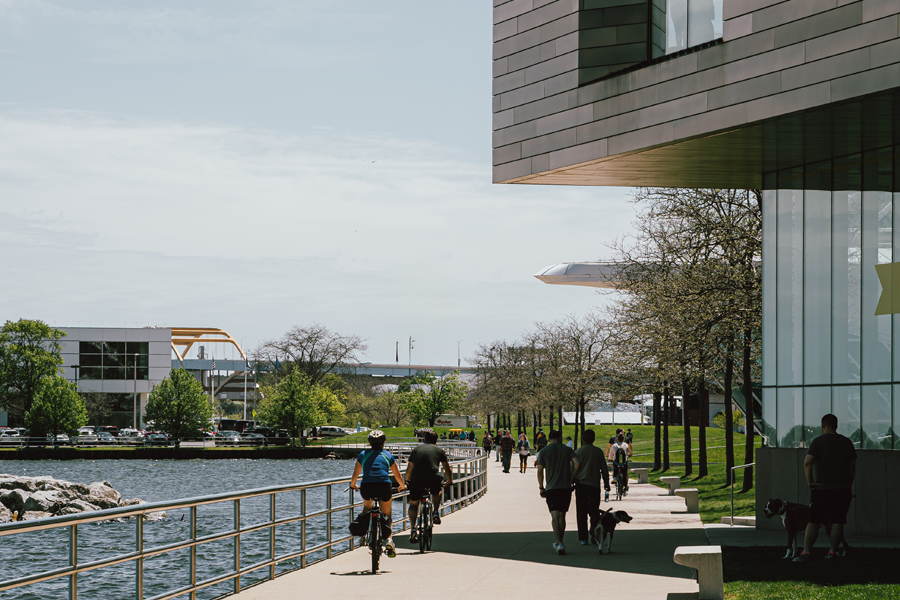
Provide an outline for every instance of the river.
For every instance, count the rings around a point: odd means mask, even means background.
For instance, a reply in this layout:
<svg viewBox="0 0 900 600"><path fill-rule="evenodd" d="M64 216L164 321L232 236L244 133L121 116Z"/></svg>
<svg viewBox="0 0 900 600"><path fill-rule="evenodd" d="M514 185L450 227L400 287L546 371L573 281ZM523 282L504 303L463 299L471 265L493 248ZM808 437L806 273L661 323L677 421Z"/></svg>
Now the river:
<svg viewBox="0 0 900 600"><path fill-rule="evenodd" d="M250 459L228 460L204 460L0 461L0 473L22 476L48 475L58 479L83 483L107 481L126 498L140 498L148 502L178 499L278 485L346 477L352 473L351 461ZM67 566L68 528L0 537L0 581ZM135 543L135 521L94 523L79 527L78 554L80 564L132 551ZM78 597L87 600L115 600L135 597L135 562L85 572L79 576ZM144 561L144 598L151 598L186 585L189 581L189 550L183 550L150 558ZM170 511L167 520L144 523L144 549L190 538L189 510ZM234 540L229 539L198 546L198 582L234 569ZM198 507L198 536L234 529L233 502ZM68 598L68 579L61 579L0 593L0 600L44 600ZM267 530L241 535L241 565L254 564L268 557L269 539ZM268 496L241 501L241 522L243 527L269 519ZM300 549L300 524L287 524L276 529L276 556ZM276 518L300 514L300 493L296 492L276 495ZM308 544L313 547L325 540L325 518L321 517L307 522ZM325 506L325 487L307 493L307 512L313 512ZM199 591L198 598L208 600L233 590L233 582L227 582ZM348 497L343 485L331 486L334 506L347 505ZM332 530L342 533L347 530L348 512L333 515ZM242 586L266 577L267 568L242 579ZM295 569L300 561L288 561L277 566L277 573Z"/></svg>

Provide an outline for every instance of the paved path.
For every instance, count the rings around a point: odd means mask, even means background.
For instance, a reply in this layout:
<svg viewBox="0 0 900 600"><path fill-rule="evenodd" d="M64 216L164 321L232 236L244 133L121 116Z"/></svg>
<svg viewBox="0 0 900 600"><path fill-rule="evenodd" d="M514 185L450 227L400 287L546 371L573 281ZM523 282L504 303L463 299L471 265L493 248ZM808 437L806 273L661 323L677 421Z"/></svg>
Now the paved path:
<svg viewBox="0 0 900 600"><path fill-rule="evenodd" d="M611 554L599 555L596 546L580 546L577 539L573 499L565 541L567 556L555 555L549 517L544 501L538 494L535 470L503 474L498 462L489 461L488 493L474 504L446 517L436 529L432 552L421 554L407 542L407 534L396 535L398 554L395 559L382 558L383 571L374 576L366 570L370 562L367 548L359 549L245 590L234 598L241 600L276 600L299 598L369 599L373 598L449 600L487 595L521 593L533 598L560 591L563 598L620 599L624 597L665 600L698 591L692 570L673 563L673 551L679 545L704 545L708 542L698 515L686 515L683 499L669 496L661 488L633 483L627 500L607 505L627 511L635 520L618 527Z"/></svg>

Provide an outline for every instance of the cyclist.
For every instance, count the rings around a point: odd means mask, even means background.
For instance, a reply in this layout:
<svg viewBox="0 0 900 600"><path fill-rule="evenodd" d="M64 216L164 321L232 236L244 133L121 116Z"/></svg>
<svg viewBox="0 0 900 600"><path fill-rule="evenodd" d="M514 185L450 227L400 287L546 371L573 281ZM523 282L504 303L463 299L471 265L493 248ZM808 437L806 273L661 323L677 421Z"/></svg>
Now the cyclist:
<svg viewBox="0 0 900 600"><path fill-rule="evenodd" d="M350 487L355 490L359 490L364 500L364 509L367 511L372 509L375 500L377 499L383 516L382 527L382 534L385 539L385 551L390 559L396 556L395 546L392 538L392 521L391 517L392 497L392 473L399 485L399 490L403 491L406 487L402 476L396 463L395 457L389 452L384 450L385 434L379 430L369 432L368 439L371 448L360 453L358 457L350 483ZM361 485L357 486L357 480L362 472L362 479Z"/></svg>
<svg viewBox="0 0 900 600"><path fill-rule="evenodd" d="M416 528L416 522L420 502L427 492L431 494L433 503L433 524L441 524L440 509L443 486L450 486L452 482L452 473L448 458L444 450L436 446L437 435L433 430L427 429L424 436L424 443L413 449L409 456L406 471L406 481L410 488L409 498L410 502L409 513L411 532L409 539L409 543L418 543L418 538ZM441 465L445 476L442 478L439 472Z"/></svg>
<svg viewBox="0 0 900 600"><path fill-rule="evenodd" d="M620 471L624 473L625 493L627 493L629 486L628 481L628 459L631 454L629 446L625 441L625 435L620 430L614 443L610 446L608 454L609 459L613 462L613 469L614 479Z"/></svg>

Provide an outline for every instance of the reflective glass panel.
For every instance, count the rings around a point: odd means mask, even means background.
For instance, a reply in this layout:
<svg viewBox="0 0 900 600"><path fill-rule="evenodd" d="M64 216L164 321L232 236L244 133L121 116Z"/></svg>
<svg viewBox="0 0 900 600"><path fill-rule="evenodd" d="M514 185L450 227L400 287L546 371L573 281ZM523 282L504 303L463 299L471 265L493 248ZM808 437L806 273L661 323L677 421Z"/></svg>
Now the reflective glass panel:
<svg viewBox="0 0 900 600"><path fill-rule="evenodd" d="M777 264L776 268L777 292L777 381L779 385L802 384L803 367L802 354L803 309L803 190L778 190L777 231Z"/></svg>
<svg viewBox="0 0 900 600"><path fill-rule="evenodd" d="M776 388L763 388L762 393L762 410L763 430L768 439L767 445L777 446L777 439L775 427L776 423L777 411Z"/></svg>
<svg viewBox="0 0 900 600"><path fill-rule="evenodd" d="M891 385L867 385L862 387L862 442L861 447L865 449L892 449L893 445L891 425L892 420Z"/></svg>
<svg viewBox="0 0 900 600"><path fill-rule="evenodd" d="M778 388L777 393L777 417L776 424L778 447L789 448L802 446L803 440L803 388Z"/></svg>
<svg viewBox="0 0 900 600"><path fill-rule="evenodd" d="M713 40L716 36L715 32L717 18L720 24L722 19L721 1L717 7L713 0L689 0L688 7L688 47L699 45ZM721 31L721 24L719 28Z"/></svg>
<svg viewBox="0 0 900 600"><path fill-rule="evenodd" d="M81 341L79 344L79 350L80 354L102 354L102 342L96 341Z"/></svg>
<svg viewBox="0 0 900 600"><path fill-rule="evenodd" d="M892 434L895 450L900 450L900 431L897 430L900 428L900 399L900 385L893 385L893 398L892 402L893 406L892 425Z"/></svg>
<svg viewBox="0 0 900 600"><path fill-rule="evenodd" d="M805 270L803 277L803 317L804 321L803 338L804 384L831 384L831 254L829 250L831 243L831 192L806 190L804 194L803 231Z"/></svg>
<svg viewBox="0 0 900 600"><path fill-rule="evenodd" d="M837 386L832 388L832 413L838 417L838 427L837 432L851 439L858 449L861 437L860 424L860 386Z"/></svg>
<svg viewBox="0 0 900 600"><path fill-rule="evenodd" d="M888 192L862 192L862 251L861 264L862 286L861 323L861 358L863 382L885 382L891 380L892 319L890 315L874 315L881 294L882 288L875 269L875 264L884 264L892 262L892 194Z"/></svg>
<svg viewBox="0 0 900 600"><path fill-rule="evenodd" d="M672 53L687 48L688 6L687 0L667 0L666 5L667 31L667 46L666 53Z"/></svg>
<svg viewBox="0 0 900 600"><path fill-rule="evenodd" d="M763 194L762 268L762 340L763 362L762 379L763 385L776 385L776 357L777 339L776 316L776 255L777 215L777 192L773 190L765 190Z"/></svg>
<svg viewBox="0 0 900 600"><path fill-rule="evenodd" d="M126 350L127 354L131 355L136 354L141 354L145 355L149 354L149 342L126 342Z"/></svg>
<svg viewBox="0 0 900 600"><path fill-rule="evenodd" d="M860 376L860 307L861 261L860 233L861 223L861 203L860 192L854 191L833 191L832 234L832 316L832 382L837 383L858 383Z"/></svg>
<svg viewBox="0 0 900 600"><path fill-rule="evenodd" d="M804 395L803 420L804 428L804 445L807 446L816 437L821 433L821 418L826 414L831 413L832 409L832 393L830 387L821 386L819 387L811 387L805 388Z"/></svg>

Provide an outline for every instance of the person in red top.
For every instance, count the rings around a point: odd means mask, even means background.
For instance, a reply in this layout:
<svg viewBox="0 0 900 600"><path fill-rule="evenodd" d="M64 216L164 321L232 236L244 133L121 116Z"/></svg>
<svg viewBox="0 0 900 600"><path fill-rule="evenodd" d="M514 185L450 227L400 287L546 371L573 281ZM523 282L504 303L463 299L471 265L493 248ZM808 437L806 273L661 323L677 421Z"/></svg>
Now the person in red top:
<svg viewBox="0 0 900 600"><path fill-rule="evenodd" d="M504 473L509 473L510 471L512 453L515 446L515 441L511 436L510 431L506 430L500 441L501 455Z"/></svg>

